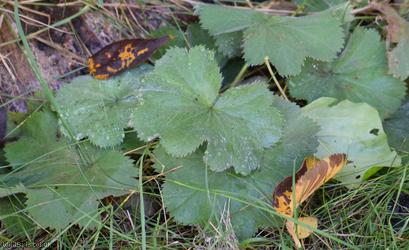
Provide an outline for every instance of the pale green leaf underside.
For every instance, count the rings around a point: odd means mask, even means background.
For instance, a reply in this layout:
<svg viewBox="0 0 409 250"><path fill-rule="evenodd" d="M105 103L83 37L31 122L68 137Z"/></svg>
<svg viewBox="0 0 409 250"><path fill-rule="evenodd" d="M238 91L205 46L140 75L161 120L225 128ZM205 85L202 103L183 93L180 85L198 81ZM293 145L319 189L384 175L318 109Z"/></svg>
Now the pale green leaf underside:
<svg viewBox="0 0 409 250"><path fill-rule="evenodd" d="M142 65L137 68L123 73L107 80L99 80L95 79L90 76L81 76L74 79L70 84L64 85L58 93L57 100L61 108L62 114L73 129L77 137L81 138L87 136L93 144L103 147L114 146L119 144L123 141L124 133L123 129L128 126L130 117L138 104L141 100L140 83L151 68L149 65Z"/></svg>
<svg viewBox="0 0 409 250"><path fill-rule="evenodd" d="M149 140L155 136L160 134L162 144L169 153L175 156L183 156L192 152L207 140L206 161L212 170L221 171L233 166L237 172L245 175L259 167L260 163L259 155L264 149L273 145L279 138L281 134L282 119L279 112L271 104L273 95L267 90L267 86L263 83L256 83L231 89L220 95L219 91L222 79L212 52L200 46L193 48L189 51L179 48L170 49L164 57L158 61L152 74L147 78L144 90L144 103L135 111L134 122L140 137L145 140Z"/></svg>
<svg viewBox="0 0 409 250"><path fill-rule="evenodd" d="M2 198L20 193L22 193L26 191L26 189L24 185L20 183L19 183L15 185L9 185L9 183L6 184L8 185L3 185L7 183L2 183L2 185L0 185L0 198ZM1 175L0 178L2 178Z"/></svg>
<svg viewBox="0 0 409 250"><path fill-rule="evenodd" d="M348 160L353 162L346 165L335 178L346 185L358 184L368 177L369 173L373 174L376 168L372 168L383 166L387 167L400 165L400 160L395 151L391 150L388 144L386 135L383 129L381 120L377 111L366 103L355 103L345 100L338 103L335 98L322 97L304 107L303 110L306 115L314 120L322 127L318 135L320 144L316 156L322 158L335 153L347 153Z"/></svg>
<svg viewBox="0 0 409 250"><path fill-rule="evenodd" d="M137 169L133 167L132 161L125 157L120 152L98 149L87 143L82 143L79 149L64 139L57 140L56 134L49 133L57 130L57 118L50 112L39 112L32 115L22 128L25 136L15 142L7 144L5 148L7 160L18 171L1 176L0 183L20 183L19 192L25 193L28 199L26 203L28 211L34 220L42 226L62 229L71 223L89 227L94 226L100 220L100 216L95 216L98 210L99 199L111 195L117 196L128 193L130 189L135 189L136 183ZM49 127L50 131L38 129L37 137L51 138L46 142L37 141L27 131L36 127ZM90 216L95 218L90 220ZM12 189L8 191L17 191Z"/></svg>
<svg viewBox="0 0 409 250"><path fill-rule="evenodd" d="M268 56L270 60L277 69L280 75L293 75L297 74L301 71L301 67L306 57L310 57L319 60L329 61L334 58L343 45L343 33L340 22L331 12L327 11L308 16L298 17L291 17L275 16L249 9L226 7L211 5L198 5L197 12L201 20L202 26L215 36L240 31L244 31L244 41L243 45L244 57L248 63L254 65L263 64L266 56Z"/></svg>
<svg viewBox="0 0 409 250"><path fill-rule="evenodd" d="M202 148L190 155L183 158L174 158L167 154L163 148L155 150L156 162L155 167L158 172L166 171L166 179L163 187L164 201L168 211L180 222L184 224L199 224L205 226L211 221L217 225L222 217L229 217L236 235L241 240L250 238L260 226L280 226L271 212L271 194L276 184L286 176L291 174L294 163L297 167L305 156L313 154L318 144L315 134L318 132L318 127L309 119L303 116L297 106L275 96L273 102L283 115L287 122L284 127L283 136L278 144L272 148L264 151L262 166L259 170L246 177L239 176L231 171L219 172L208 171L202 160L203 154ZM176 170L168 171L176 167Z"/></svg>
<svg viewBox="0 0 409 250"><path fill-rule="evenodd" d="M355 102L365 102L377 109L383 118L392 114L399 106L401 101L405 94L405 84L399 80L387 75L388 68L385 47L378 34L375 30L368 30L361 28L356 28L349 41L344 51L336 61L329 63L324 63L308 60L301 73L289 80L289 88L292 96L310 101L310 102L320 97L333 97L339 99L348 99Z"/></svg>

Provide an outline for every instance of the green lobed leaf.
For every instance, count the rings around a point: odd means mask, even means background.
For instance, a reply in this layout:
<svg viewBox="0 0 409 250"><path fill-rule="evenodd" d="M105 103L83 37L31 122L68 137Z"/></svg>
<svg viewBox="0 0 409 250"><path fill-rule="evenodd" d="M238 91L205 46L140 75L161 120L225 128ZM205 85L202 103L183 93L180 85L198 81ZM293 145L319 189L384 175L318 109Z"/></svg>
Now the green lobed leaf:
<svg viewBox="0 0 409 250"><path fill-rule="evenodd" d="M57 139L57 135L52 133L57 130L57 118L50 112L37 112L31 116L22 129L25 135L17 141L6 145L5 149L7 160L16 170L0 177L0 188L4 189L10 187L10 183L20 183L25 186L17 191L27 194L26 209L35 221L41 226L62 229L71 223L89 227L95 226L101 217L97 216L99 200L110 195L116 196L125 194L136 187L137 169L133 167L132 161L116 151L98 149L86 142L79 145L72 145L65 138ZM32 136L26 131L33 130L37 127L38 132ZM38 138L49 138L47 142L34 140ZM50 131L39 129L43 127L49 127ZM8 188L9 192L15 190Z"/></svg>
<svg viewBox="0 0 409 250"><path fill-rule="evenodd" d="M118 145L123 141L124 133L124 128L128 126L130 117L141 99L141 91L139 87L145 76L152 68L148 65L142 65L137 68L106 80L99 80L95 79L90 76L81 76L76 78L69 84L63 86L57 95L57 101L59 102L63 115L74 130L78 138L82 138L88 136L90 141L97 146L105 147Z"/></svg>
<svg viewBox="0 0 409 250"><path fill-rule="evenodd" d="M217 63L212 52L198 45L189 51L179 48L173 48L156 63L153 73L147 78L144 93L144 103L134 112L134 123L141 138L146 141L160 134L161 142L167 152L175 156L183 156L192 152L207 140L207 148L205 160L213 171L222 171L233 166L236 172L245 175L260 166L259 154L266 148L271 146L280 138L282 121L279 111L271 105L273 95L267 89L267 85L259 82L231 89L219 95L222 80Z"/></svg>
<svg viewBox="0 0 409 250"><path fill-rule="evenodd" d="M388 68L385 48L385 44L380 41L380 36L375 30L359 28L356 28L351 36L345 49L338 59L330 63L321 63L309 60L304 67L300 75L290 78L288 84L291 95L297 98L308 100L310 102L320 97L333 97L339 99L346 99L356 102L365 102L371 105L378 110L382 118L389 116L398 109L401 101L405 95L405 84L401 81L392 77L387 74Z"/></svg>
<svg viewBox="0 0 409 250"><path fill-rule="evenodd" d="M293 165L298 166L306 156L314 153L318 145L316 134L319 129L317 125L303 115L298 107L278 97L274 97L273 102L281 112L286 120L283 135L278 145L264 151L262 167L248 176L240 176L231 171L218 172L208 171L202 159L205 149L201 148L194 153L183 158L174 158L167 154L162 147L155 150L155 169L160 172L165 172L166 176L163 188L164 202L169 212L178 221L184 224L199 224L205 227L211 220L216 226L222 216L227 216L230 220L236 235L242 240L249 238L255 233L258 227L265 226L278 226L276 217L272 217L271 198L272 192L276 184L286 176L292 173Z"/></svg>
<svg viewBox="0 0 409 250"><path fill-rule="evenodd" d="M366 103L354 103L347 100L339 102L334 98L322 97L311 103L303 108L304 114L316 121L322 127L318 135L320 144L316 157L323 158L335 153L346 153L348 158L351 163L347 164L335 178L344 184L351 187L355 184L359 184L380 168L376 167L394 167L400 165L400 158L395 151L391 150L388 144L387 137L383 129L381 120L377 111Z"/></svg>
<svg viewBox="0 0 409 250"><path fill-rule="evenodd" d="M306 57L310 57L319 60L328 61L336 57L336 53L340 50L343 44L343 32L340 21L335 17L331 11L325 11L312 15L300 17L274 16L254 10L242 8L225 7L214 5L198 5L196 12L200 17L202 26L215 36L235 32L243 31L244 43L243 42L244 57L248 63L254 65L263 64L266 56L268 56L273 65L276 67L280 75L293 75L297 74L301 71L301 67Z"/></svg>

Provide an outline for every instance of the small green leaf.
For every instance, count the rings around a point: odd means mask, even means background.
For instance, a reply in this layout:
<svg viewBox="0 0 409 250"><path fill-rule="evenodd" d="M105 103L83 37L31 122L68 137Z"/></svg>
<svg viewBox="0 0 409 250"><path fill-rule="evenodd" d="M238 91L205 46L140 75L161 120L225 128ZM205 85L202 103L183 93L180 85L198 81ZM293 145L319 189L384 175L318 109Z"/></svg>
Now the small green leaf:
<svg viewBox="0 0 409 250"><path fill-rule="evenodd" d="M366 103L355 103L345 100L338 103L336 99L323 97L311 103L303 108L304 113L313 119L322 127L318 135L320 145L316 157L322 158L335 153L346 153L348 158L351 163L347 164L335 178L348 186L361 183L364 179L378 170L376 167L392 167L400 165L400 160L395 151L390 150L387 140L387 136L383 130L382 123L377 111Z"/></svg>
<svg viewBox="0 0 409 250"><path fill-rule="evenodd" d="M273 145L279 138L281 134L282 119L279 112L271 104L273 96L267 89L267 85L260 83L256 83L231 89L220 95L219 91L222 79L212 52L200 46L193 48L189 51L179 48L170 49L165 56L156 63L154 71L147 79L144 94L144 103L135 111L134 120L139 136L144 140L149 140L159 134L161 138L161 143L170 154L177 156L183 156L192 152L205 141L207 141L207 149L205 159L212 170L221 171L233 166L237 172L246 175L260 166L260 160L258 156L264 149Z"/></svg>
<svg viewBox="0 0 409 250"><path fill-rule="evenodd" d="M404 156L408 157L409 153L409 99L400 107L398 111L393 114L390 118L384 121L385 132L388 136L388 140L390 145L399 152L401 152L403 157Z"/></svg>
<svg viewBox="0 0 409 250"><path fill-rule="evenodd" d="M88 228L95 227L100 221L100 216L97 216L100 203L100 199L109 196L118 196L126 194L136 189L136 183L137 169L133 167L132 161L121 155L121 153L112 151L94 151L93 149L84 151L92 157L89 163L81 165L71 160L70 165L60 170L59 176L47 176L47 179L40 181L45 187L35 188L35 187L27 189L27 210L34 219L43 226L61 229L72 223ZM19 174L23 179L34 175L33 171L44 171L48 168L36 168ZM64 170L69 166L70 170Z"/></svg>
<svg viewBox="0 0 409 250"><path fill-rule="evenodd" d="M170 36L171 38L169 42L157 49L151 57L152 58L156 60L163 56L170 47L182 47L186 46L186 43L183 31L179 30L179 28L171 25L167 25L167 26L157 29L150 33L150 35L154 38L158 38L162 37L166 35Z"/></svg>
<svg viewBox="0 0 409 250"><path fill-rule="evenodd" d="M205 227L211 221L214 225L218 224L223 216L229 218L237 237L241 240L249 238L255 233L258 227L265 226L279 226L276 217L272 216L271 194L276 184L286 176L292 173L293 165L298 166L306 156L314 153L318 145L316 134L319 129L310 119L302 115L299 107L275 96L273 102L284 116L286 123L283 136L278 144L272 148L264 151L262 167L248 176L240 176L230 171L218 172L208 171L202 159L204 153L203 147L190 155L183 158L174 158L167 154L162 147L155 150L155 169L166 174L165 183L163 187L164 201L170 214L178 221L184 224L199 224Z"/></svg>
<svg viewBox="0 0 409 250"><path fill-rule="evenodd" d="M81 76L74 79L73 82L62 87L57 96L57 100L61 106L62 113L76 133L77 137L81 138L88 136L91 142L98 146L105 147L117 145L123 141L124 133L123 129L128 126L131 115L141 100L142 93L139 87L145 76L152 68L148 65L142 65L137 68L123 73L107 80L97 80L89 76Z"/></svg>
<svg viewBox="0 0 409 250"><path fill-rule="evenodd" d="M64 144L55 141L55 137L57 136L57 120L54 114L50 112L37 112L32 114L27 123L26 121L20 130L20 132L23 136L18 142L8 143L4 149L6 158L13 169L17 169L36 160L36 158L47 152L52 152L64 146ZM47 154L42 157L41 161L46 162L50 160L59 160ZM27 151L26 145L33 145Z"/></svg>
<svg viewBox="0 0 409 250"><path fill-rule="evenodd" d="M240 31L244 31L244 41L243 45L244 53L244 57L248 63L254 65L263 64L266 55L277 69L280 75L293 75L297 74L301 71L301 67L306 57L310 57L319 60L328 61L336 57L336 53L340 50L343 44L343 33L340 22L330 11L326 11L308 16L298 17L276 16L265 14L259 11L242 8L225 7L214 5L198 5L197 9L197 13L200 17L202 26L215 36L223 34L229 34Z"/></svg>
<svg viewBox="0 0 409 250"><path fill-rule="evenodd" d="M26 209L35 221L44 227L49 227L61 229L72 223L77 223L83 226L92 227L100 220L100 216L95 216L98 212L99 200L110 195L116 196L125 194L136 187L137 169L133 167L132 161L124 156L120 152L98 149L87 143L81 143L81 145L72 145L64 138L59 139L55 133L57 129L57 118L50 112L37 112L31 116L22 128L24 136L17 141L6 145L5 150L7 159L16 171L0 176L0 183L4 184L13 183L21 183L20 188L8 189L10 191L27 194ZM37 134L30 134L30 131L37 131ZM46 140L37 140L37 138L49 138ZM46 127L50 130L42 129Z"/></svg>
<svg viewBox="0 0 409 250"><path fill-rule="evenodd" d="M310 102L320 97L332 97L340 99L348 99L354 102L365 102L371 105L378 110L383 118L388 116L397 110L405 94L405 84L399 80L387 75L388 68L385 48L385 44L381 42L379 34L374 30L368 30L361 28L356 28L349 41L344 51L336 61L329 63L321 63L309 60L304 67L301 74L289 79L289 87L291 95L297 98L308 100Z"/></svg>
<svg viewBox="0 0 409 250"><path fill-rule="evenodd" d="M127 131L125 135L124 141L120 146L121 151L122 151L126 153L130 152L134 154L142 154L144 150L148 143L141 141L136 132Z"/></svg>
<svg viewBox="0 0 409 250"><path fill-rule="evenodd" d="M206 47L207 49L212 50L217 50L217 48L215 44L215 39L209 34L207 30L202 29L202 28L199 23L193 23L188 26L186 31L186 35L189 41L191 47L202 45ZM220 66L224 64L226 60L226 59L223 52L222 54L221 51L217 51L216 53L215 51L215 57L217 61L218 61Z"/></svg>
<svg viewBox="0 0 409 250"><path fill-rule="evenodd" d="M24 211L26 198L22 195L15 195L3 198L0 198L0 215L3 226L2 228L6 229L6 231L16 237L20 237L24 238L31 234L36 228L34 221L29 217L26 211ZM2 236L4 233L2 231Z"/></svg>
<svg viewBox="0 0 409 250"><path fill-rule="evenodd" d="M224 55L229 58L241 56L241 46L243 37L243 33L241 32L234 32L230 33L222 34L214 36L215 39L215 43L218 49L218 51Z"/></svg>
<svg viewBox="0 0 409 250"><path fill-rule="evenodd" d="M186 33L187 39L188 39L191 46L192 47L200 45L203 45L210 50L212 50L216 48L214 43L215 41L214 40L206 30L202 29L199 23L191 23L187 28Z"/></svg>
<svg viewBox="0 0 409 250"><path fill-rule="evenodd" d="M263 16L262 12L258 12L250 9L242 8L237 8L225 7L217 5L212 5L202 4L196 6L196 14L200 16L200 21L203 27L211 32L212 35L217 35L239 31L241 31L255 24L255 20L254 17L259 16Z"/></svg>

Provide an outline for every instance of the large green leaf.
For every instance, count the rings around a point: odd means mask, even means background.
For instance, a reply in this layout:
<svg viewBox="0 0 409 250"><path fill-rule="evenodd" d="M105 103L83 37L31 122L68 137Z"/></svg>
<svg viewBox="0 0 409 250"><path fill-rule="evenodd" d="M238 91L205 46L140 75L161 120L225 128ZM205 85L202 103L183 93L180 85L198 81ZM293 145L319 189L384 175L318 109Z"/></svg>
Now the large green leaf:
<svg viewBox="0 0 409 250"><path fill-rule="evenodd" d="M144 140L149 140L159 134L161 138L161 143L168 152L175 156L183 156L192 152L207 140L207 149L204 158L212 170L221 171L233 166L236 172L245 175L260 166L260 154L264 149L273 145L279 138L281 134L282 119L278 110L272 106L273 95L267 89L267 85L259 82L231 89L219 95L222 78L212 52L200 46L193 48L189 51L179 48L170 49L156 64L153 73L147 78L144 93L144 103L134 112L134 123L138 131L138 135Z"/></svg>
<svg viewBox="0 0 409 250"><path fill-rule="evenodd" d="M202 26L209 31L214 36L242 31L244 32L244 56L248 64L263 64L266 55L277 69L280 75L293 75L297 74L301 71L301 67L306 57L310 57L319 60L328 61L336 57L336 53L340 50L343 44L343 33L340 21L329 11L323 12L308 16L298 17L276 16L267 14L254 10L242 8L226 7L214 5L198 5L196 10L201 20Z"/></svg>
<svg viewBox="0 0 409 250"><path fill-rule="evenodd" d="M295 105L276 97L273 102L283 114L286 120L283 136L278 144L272 148L265 151L261 168L248 176L240 176L231 171L217 172L210 171L205 165L202 159L204 153L202 148L190 155L183 158L174 158L167 154L163 148L155 150L156 162L155 167L158 172L165 172L166 178L163 190L165 204L170 214L183 224L199 224L205 226L211 221L216 225L222 217L229 217L236 235L242 240L251 237L260 226L276 226L277 218L272 216L271 199L272 192L276 184L286 176L292 173L293 165L297 168L305 156L313 154L318 146L316 135L319 129L312 121L302 115L299 108Z"/></svg>
<svg viewBox="0 0 409 250"><path fill-rule="evenodd" d="M124 156L119 152L98 149L86 142L79 145L73 145L64 139L57 139L57 135L53 132L57 131L57 118L50 112L39 112L32 115L22 129L24 136L16 142L5 145L6 158L14 168L13 172L0 176L0 190L4 193L7 189L10 193L22 192L27 195L26 209L35 221L44 227L62 229L70 223L78 223L83 226L93 226L101 219L96 215L98 211L99 199L112 195L116 196L125 194L136 187L137 169L133 167L132 161ZM32 136L28 131L38 131ZM46 140L39 140L35 138L49 138ZM49 131L40 128L49 127ZM17 187L14 183L20 183Z"/></svg>
<svg viewBox="0 0 409 250"><path fill-rule="evenodd" d="M333 97L339 99L348 99L354 102L365 102L377 109L383 118L388 116L398 109L401 101L405 94L405 84L401 81L387 74L388 68L385 48L385 44L381 42L379 34L374 30L360 28L356 28L354 32L351 36L345 49L338 59L330 63L320 63L315 61L309 60L304 67L300 75L294 77L289 80L289 87L291 95L297 98L304 99L312 101L320 97Z"/></svg>
<svg viewBox="0 0 409 250"><path fill-rule="evenodd" d="M382 166L391 167L400 165L400 160L395 151L392 151L389 147L386 134L383 130L382 123L377 111L366 103L355 103L345 100L338 103L336 99L332 98L322 97L311 103L303 108L304 113L313 119L322 127L318 134L320 145L316 155L320 158L336 153L346 153L348 158L351 163L347 164L335 178L344 184L348 185L360 183L372 174Z"/></svg>
<svg viewBox="0 0 409 250"><path fill-rule="evenodd" d="M98 146L105 147L117 145L123 141L124 133L123 128L127 127L129 122L130 117L141 100L141 92L139 87L145 76L152 68L148 65L142 65L137 68L123 73L107 80L99 80L95 79L90 76L81 76L74 79L70 84L64 85L58 93L57 100L59 103L64 117L69 123L76 133L77 137L81 138L88 136L91 142Z"/></svg>

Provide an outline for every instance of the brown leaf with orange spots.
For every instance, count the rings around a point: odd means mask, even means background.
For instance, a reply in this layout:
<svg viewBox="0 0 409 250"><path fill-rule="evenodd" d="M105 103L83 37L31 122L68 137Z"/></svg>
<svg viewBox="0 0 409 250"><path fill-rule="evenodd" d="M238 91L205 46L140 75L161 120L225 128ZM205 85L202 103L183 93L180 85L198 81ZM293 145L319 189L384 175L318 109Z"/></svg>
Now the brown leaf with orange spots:
<svg viewBox="0 0 409 250"><path fill-rule="evenodd" d="M273 205L277 212L291 218L294 218L294 210L317 190L322 185L337 174L347 162L345 154L334 154L327 158L320 160L314 157L307 157L304 161L301 167L295 174L295 193L293 193L293 176L289 176L277 185L273 193ZM309 234L307 228L297 226L297 230L293 221L288 220L286 224L287 229L298 247L301 247L299 239L307 237ZM317 223L316 219L312 217L299 217L298 220L316 228Z"/></svg>
<svg viewBox="0 0 409 250"><path fill-rule="evenodd" d="M169 41L169 36L165 36L157 39L130 39L118 41L110 44L105 47L90 57L87 62L90 75L91 75L97 79L106 79L123 71L128 68L135 66L145 61L161 46Z"/></svg>

